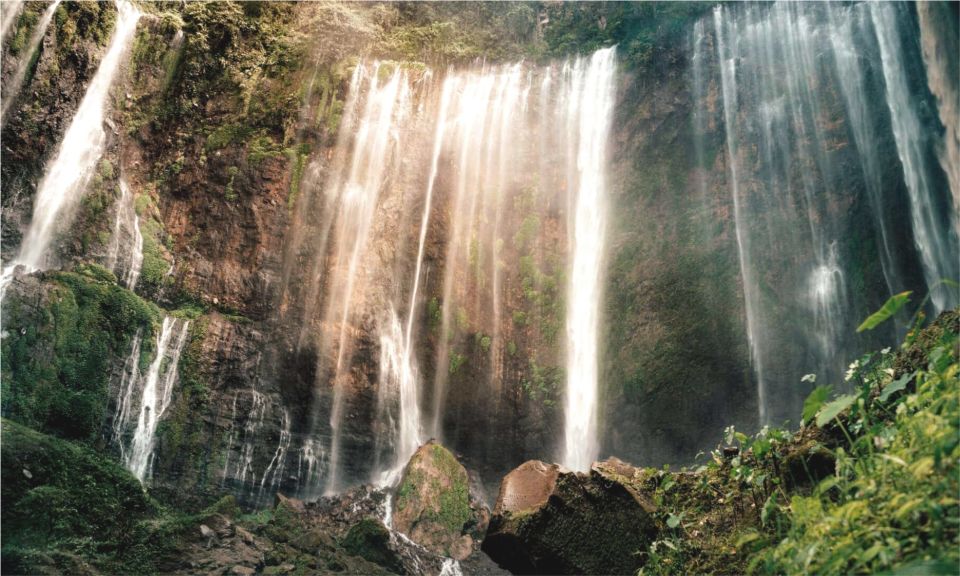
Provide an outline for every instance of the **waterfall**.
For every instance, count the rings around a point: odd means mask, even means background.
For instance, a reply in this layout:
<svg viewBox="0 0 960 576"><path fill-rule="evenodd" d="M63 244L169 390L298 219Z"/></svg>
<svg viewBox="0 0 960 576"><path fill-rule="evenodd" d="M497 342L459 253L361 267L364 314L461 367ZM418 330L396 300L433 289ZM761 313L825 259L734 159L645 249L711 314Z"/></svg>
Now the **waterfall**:
<svg viewBox="0 0 960 576"><path fill-rule="evenodd" d="M45 10L33 31L25 49L19 55L19 62L14 74L6 85L10 87L9 91L4 90L2 96L2 105L0 105L0 128L4 125L9 111L16 100L23 86L24 81L34 59L33 55L40 46L48 27L61 0L54 0ZM3 26L5 32L7 22L4 21Z"/></svg>
<svg viewBox="0 0 960 576"><path fill-rule="evenodd" d="M445 83L453 93L449 108L443 107L441 118L449 127L450 137L441 144L453 163L453 187L449 207L451 226L447 239L442 301L441 335L451 334L456 328L465 329L470 317L491 319L489 324L470 328L494 335L487 352L494 359L497 352L492 340L499 330L499 253L502 243L498 224L507 188L512 186L525 155L523 137L516 130L516 118L525 106L527 93L523 90L521 65L512 65L449 75ZM452 347L456 342L442 336L437 351L433 384L433 403L432 436L443 438L443 419L447 383L457 363ZM431 168L431 180L437 177ZM435 148L434 159L441 151Z"/></svg>
<svg viewBox="0 0 960 576"><path fill-rule="evenodd" d="M20 12L23 7L23 0L10 0L5 2L0 2L0 43L6 43L8 33L16 28L12 25L19 19Z"/></svg>
<svg viewBox="0 0 960 576"><path fill-rule="evenodd" d="M598 357L603 260L606 228L607 181L606 176L607 149L615 94L615 53L613 47L595 52L588 61L579 58L573 66L566 68L563 80L569 90L567 117L570 132L576 131L578 139L576 159L576 185L570 181L569 190L577 189L571 203L573 207L573 226L569 229L572 260L569 275L566 327L567 356L564 465L577 470L588 470L599 450L597 435Z"/></svg>
<svg viewBox="0 0 960 576"><path fill-rule="evenodd" d="M245 486L249 478L251 483L255 482L256 473L253 469L253 460L258 432L263 426L266 413L267 404L265 396L256 390L249 390L251 398L250 407L245 419L239 457L234 475L241 488Z"/></svg>
<svg viewBox="0 0 960 576"><path fill-rule="evenodd" d="M401 327L396 311L391 308L385 329L381 328L381 350L378 401L383 405L386 401L385 395L393 391L398 400L399 411L395 426L394 457L391 466L380 474L379 484L385 486L395 484L406 463L422 442L422 425L419 401L419 381L415 355L414 323L416 316L423 261L439 161L446 125L446 117L452 93L457 82L454 77L444 82L434 137L434 143L418 240L416 260L405 325Z"/></svg>
<svg viewBox="0 0 960 576"><path fill-rule="evenodd" d="M106 141L106 134L103 127L109 92L125 52L132 42L140 13L131 3L121 0L117 5L118 14L113 35L108 48L64 136L56 156L49 166L38 187L34 202L33 217L21 244L19 254L3 271L0 286L5 288L17 266L24 266L30 272L46 265L47 252L58 231L63 229L72 220L72 212L84 192L87 183L95 171Z"/></svg>
<svg viewBox="0 0 960 576"><path fill-rule="evenodd" d="M872 117L873 112L867 100L870 89L866 76L867 72L863 56L864 48L856 39L868 37L869 31L868 13L860 6L840 10L836 9L828 11L831 31L829 36L837 70L837 75L847 108L848 118L856 147L874 219L879 228L878 245L883 273L890 295L902 291L898 268L895 262L894 240L890 232L884 196L880 156L876 144L878 136Z"/></svg>
<svg viewBox="0 0 960 576"><path fill-rule="evenodd" d="M376 64L369 73L364 111L357 119L351 162L337 194L339 201L339 216L335 232L334 276L336 280L327 313L327 324L337 328L335 360L333 371L333 400L329 424L332 432L327 492L339 489L338 481L343 403L351 351L350 327L352 305L364 250L368 242L374 213L394 155L399 149L397 127L409 113L409 87L404 72L398 67L385 84L380 86L380 66Z"/></svg>
<svg viewBox="0 0 960 576"><path fill-rule="evenodd" d="M597 357L605 223L607 145L614 98L615 50L608 48L561 65L539 68L519 63L449 71L436 81L433 71L415 73L359 64L353 74L328 181L320 201L304 201L308 209L323 210L316 220L316 256L305 292L303 334L315 329L318 347L317 394L330 399L328 451L321 450L318 437L327 431L315 416L311 436L300 449L297 468L308 469L300 491L311 491L322 473L326 492L339 490L344 469L386 486L396 480L409 457L428 435L442 440L451 428L475 424L448 410L449 387L489 403L495 411L510 409L507 367L511 357L528 358L527 365L541 377L548 367L562 387L562 349L569 348L568 431L563 440L570 460L585 468L597 452ZM362 425L367 417L375 431L375 457L370 464L344 460L362 442L344 428ZM368 413L344 400L372 381L376 387L376 407ZM424 373L417 364L425 345L432 346L432 373ZM531 326L515 312L517 304L530 308ZM550 390L549 406L562 400L564 390ZM317 179L309 173L304 180L308 199ZM312 308L323 302L323 313L316 319ZM540 327L536 319L547 317L551 327ZM518 338L530 349L518 355ZM568 338L557 343L566 322ZM539 79L539 96L529 96ZM572 303L563 319L564 299ZM424 315L429 330L421 336ZM492 440L484 450L499 449Z"/></svg>
<svg viewBox="0 0 960 576"><path fill-rule="evenodd" d="M112 442L120 449L121 460L125 461L127 457L124 437L129 419L135 390L140 379L139 365L140 361L142 337L142 330L138 329L133 339L130 354L123 364L119 386L112 431Z"/></svg>
<svg viewBox="0 0 960 576"><path fill-rule="evenodd" d="M751 361L757 386L758 418L763 425L794 417L806 392L800 376L815 370L823 381L839 382L846 360L862 352L852 334L863 311L857 304L917 286L908 273L913 262L920 261L925 278L919 289L931 290L941 277L957 277L957 240L949 225L949 197L936 188L944 179L926 135L929 124L918 111L916 89L909 82L906 62L919 63L919 56L902 42L907 7L893 3L837 4L773 3L715 7L713 23L728 175ZM704 139L707 130L699 115L710 114L704 83L713 79L701 77L694 91L697 103L695 138ZM935 309L951 304L948 289L933 289ZM900 154L903 186L885 158ZM702 31L694 30L695 58L704 56ZM912 231L915 255L899 236L906 227Z"/></svg>
<svg viewBox="0 0 960 576"><path fill-rule="evenodd" d="M325 468L326 454L322 446L318 440L314 438L307 438L304 442L298 455L297 474L300 493L314 493L318 491L322 484Z"/></svg>
<svg viewBox="0 0 960 576"><path fill-rule="evenodd" d="M134 196L131 192L125 178L121 177L119 181L120 197L116 204L116 212L112 238L108 250L106 264L107 268L114 270L128 289L134 290L139 277L143 259L143 238L139 225L139 218L136 212ZM120 262L121 245L127 246L126 262Z"/></svg>
<svg viewBox="0 0 960 576"><path fill-rule="evenodd" d="M899 5L870 3L870 12L879 43L887 100L891 116L893 130L909 194L914 240L920 254L928 287L932 288L931 298L938 312L957 304L956 292L944 286L933 289L941 279L956 280L960 274L956 229L951 227L950 210L945 210L935 202L934 183L931 179L931 155L926 143L925 128L918 115L913 96L907 83L907 73L903 60L904 49L898 23L902 17Z"/></svg>
<svg viewBox="0 0 960 576"><path fill-rule="evenodd" d="M179 358L188 336L189 321L165 316L156 344L156 355L145 374L139 414L132 442L131 451L126 461L126 465L135 476L142 481L151 475L156 428L171 402L173 389L177 381Z"/></svg>
<svg viewBox="0 0 960 576"><path fill-rule="evenodd" d="M763 373L763 357L757 332L753 274L751 270L747 235L744 230L744 222L741 209L736 133L734 128L737 111L736 70L736 60L727 52L722 6L717 6L714 11L716 39L721 79L724 114L727 157L734 211L734 223L742 287L744 295L747 333L754 369L756 373L759 422L766 422L766 384Z"/></svg>
<svg viewBox="0 0 960 576"><path fill-rule="evenodd" d="M288 411L282 407L282 414L280 434L278 445L270 462L264 472L260 482L260 487L258 495L258 499L262 499L267 488L274 491L279 486L286 463L286 456L291 440L291 423ZM267 491L268 496L272 495Z"/></svg>

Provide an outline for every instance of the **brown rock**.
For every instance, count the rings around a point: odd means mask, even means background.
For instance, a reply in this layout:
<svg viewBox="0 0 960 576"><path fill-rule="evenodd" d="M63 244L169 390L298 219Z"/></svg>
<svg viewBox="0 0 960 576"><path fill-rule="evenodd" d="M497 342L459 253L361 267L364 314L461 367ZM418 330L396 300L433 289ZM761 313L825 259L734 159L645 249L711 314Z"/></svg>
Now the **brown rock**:
<svg viewBox="0 0 960 576"><path fill-rule="evenodd" d="M507 475L502 481L498 498L494 510L494 514L515 513L523 510L539 508L545 504L555 488L556 482L561 470L557 464L547 464L541 461L532 460L522 464Z"/></svg>
<svg viewBox="0 0 960 576"><path fill-rule="evenodd" d="M635 553L645 548L657 536L653 515L655 507L633 480L637 476L635 468L619 460L609 460L596 465L589 474L570 472L557 465L534 461L524 463L504 478L492 519L482 546L483 550L502 567L516 573L585 574L634 574L641 566L641 557Z"/></svg>
<svg viewBox="0 0 960 576"><path fill-rule="evenodd" d="M471 502L468 473L450 452L431 440L416 451L406 466L396 497L393 514L393 526L412 540L433 552L461 560L473 552L475 528L485 522L484 515L477 512L483 507L476 502Z"/></svg>

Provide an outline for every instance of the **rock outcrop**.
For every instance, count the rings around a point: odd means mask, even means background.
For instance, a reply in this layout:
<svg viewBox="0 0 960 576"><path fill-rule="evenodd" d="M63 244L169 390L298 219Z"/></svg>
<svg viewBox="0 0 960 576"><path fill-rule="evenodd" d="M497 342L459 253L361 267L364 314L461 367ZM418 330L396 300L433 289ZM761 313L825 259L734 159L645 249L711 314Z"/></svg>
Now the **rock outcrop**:
<svg viewBox="0 0 960 576"><path fill-rule="evenodd" d="M642 565L636 552L645 548L656 536L656 526L652 515L656 508L632 481L637 469L616 459L596 464L588 474L571 472L557 465L534 460L524 463L504 478L482 549L502 567L519 574L543 573L552 574L634 574Z"/></svg>
<svg viewBox="0 0 960 576"><path fill-rule="evenodd" d="M471 555L487 524L490 515L483 503L471 495L468 472L447 449L432 440L417 450L406 466L397 493L393 511L393 526L415 542L435 553L461 560Z"/></svg>

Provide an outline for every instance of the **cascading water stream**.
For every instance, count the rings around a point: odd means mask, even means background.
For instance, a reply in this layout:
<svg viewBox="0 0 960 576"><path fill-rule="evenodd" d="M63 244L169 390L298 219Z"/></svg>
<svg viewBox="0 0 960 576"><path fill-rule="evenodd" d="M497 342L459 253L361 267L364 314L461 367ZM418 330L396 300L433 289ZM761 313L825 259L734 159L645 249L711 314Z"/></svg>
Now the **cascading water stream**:
<svg viewBox="0 0 960 576"><path fill-rule="evenodd" d="M763 374L763 356L758 339L756 324L756 303L754 295L754 284L752 270L750 266L748 239L743 229L744 224L741 214L736 133L734 129L737 110L736 97L736 75L735 61L729 54L726 47L723 13L722 6L717 6L714 10L714 19L716 40L719 62L726 129L726 146L730 178L730 188L733 200L735 232L738 252L738 259L743 286L746 318L746 327L754 370L756 374L759 422L767 422L766 408L767 402L766 384Z"/></svg>
<svg viewBox="0 0 960 576"><path fill-rule="evenodd" d="M115 271L128 289L134 290L140 275L143 258L143 238L139 225L139 218L136 212L134 197L125 178L121 177L118 183L121 195L117 203L113 234L108 251L106 263L107 268ZM121 252L125 245L128 251L122 263L120 258Z"/></svg>
<svg viewBox="0 0 960 576"><path fill-rule="evenodd" d="M57 233L72 220L72 212L81 198L101 156L106 140L106 134L103 127L109 92L122 61L122 57L132 43L136 26L141 14L137 8L127 1L119 1L117 5L118 14L113 35L108 48L61 142L56 156L49 166L39 185L34 202L33 217L21 244L18 256L5 267L0 278L0 291L4 291L18 265L30 271L46 267L47 252Z"/></svg>
<svg viewBox="0 0 960 576"><path fill-rule="evenodd" d="M569 279L566 324L567 362L565 412L565 443L563 463L574 470L588 470L599 451L597 428L600 312L602 297L603 260L606 231L608 186L606 177L607 151L615 94L615 48L609 48L595 52L588 61L580 58L563 80L571 94L568 120L577 124L576 187L571 181L570 190L577 190L571 202L573 225L568 231L572 253Z"/></svg>
<svg viewBox="0 0 960 576"><path fill-rule="evenodd" d="M129 470L142 482L150 476L157 425L170 404L173 390L177 380L179 359L188 335L189 321L165 316L156 344L156 355L145 375L138 418L126 464Z"/></svg>
<svg viewBox="0 0 960 576"><path fill-rule="evenodd" d="M124 437L129 419L135 390L140 380L139 364L140 360L142 339L142 330L138 330L135 335L131 347L131 352L125 361L122 370L115 410L114 422L112 428L112 442L120 449L121 460L126 461L127 457Z"/></svg>
<svg viewBox="0 0 960 576"><path fill-rule="evenodd" d="M9 0L4 2L0 2L0 44L6 44L8 33L15 29L13 25L18 19L23 6L24 0Z"/></svg>
<svg viewBox="0 0 960 576"><path fill-rule="evenodd" d="M380 66L375 65L369 76L364 113L359 117L349 171L338 194L340 205L335 239L336 245L334 264L338 280L331 298L327 314L328 324L337 326L338 333L333 374L333 399L330 418L331 442L327 491L332 492L339 488L339 467L343 401L347 375L345 371L350 362L350 321L356 283L364 250L369 240L373 215L393 157L398 148L398 135L395 128L409 113L409 89L404 72L397 68L383 87L379 85Z"/></svg>
<svg viewBox="0 0 960 576"><path fill-rule="evenodd" d="M856 303L865 299L865 283L848 279L856 263L871 257L888 294L903 290L912 280L904 275L914 256L899 240L900 228L895 211L899 206L910 207L912 233L929 291L941 277L956 277L956 238L949 226L949 201L933 187L937 181L935 151L925 138L925 125L918 112L903 60L914 56L901 41L906 12L901 4L804 4L781 2L770 4L715 7L713 23L728 175L752 365L757 385L758 411L761 425L794 415L805 394L799 380L804 372L816 372L825 380L837 380L848 357L858 353L857 344L847 337L855 329ZM708 94L709 76L694 85L699 139L707 134L703 120L713 114ZM902 162L906 196L900 192L900 183L886 176L885 161L896 147ZM694 29L695 66L707 55L702 31ZM864 219L855 224L845 206L859 206L861 194L866 208ZM950 301L946 288L933 289L934 305L939 309ZM791 323L793 336L784 336L783 323ZM783 354L789 339L797 353ZM863 256L866 250L875 250L875 256ZM849 233L854 224L862 230Z"/></svg>
<svg viewBox="0 0 960 576"><path fill-rule="evenodd" d="M927 284L931 289L931 299L937 312L957 304L956 290L937 285L941 279L956 280L960 275L960 263L956 230L951 224L948 210L943 210L935 204L930 175L931 159L925 144L926 136L907 83L907 76L902 57L904 50L899 33L897 5L886 3L870 3L870 12L879 44L888 105L890 111L893 131L909 194L914 237L922 262Z"/></svg>
<svg viewBox="0 0 960 576"><path fill-rule="evenodd" d="M381 329L380 388L381 399L385 392L396 390L396 395L399 399L399 409L393 461L389 468L380 474L379 483L384 486L393 485L398 479L403 467L422 442L422 423L419 403L418 376L415 361L414 321L416 316L423 261L439 161L446 125L446 116L456 79L451 78L444 82L437 124L434 137L434 144L418 240L417 255L405 326L401 329L399 320L395 310L391 308L386 330Z"/></svg>
<svg viewBox="0 0 960 576"><path fill-rule="evenodd" d="M0 128L4 125L11 107L18 97L31 64L34 60L34 53L38 50L56 10L62 0L53 0L41 16L28 42L25 50L21 51L17 68L14 74L5 86L11 89L2 91L2 105L0 105Z"/></svg>

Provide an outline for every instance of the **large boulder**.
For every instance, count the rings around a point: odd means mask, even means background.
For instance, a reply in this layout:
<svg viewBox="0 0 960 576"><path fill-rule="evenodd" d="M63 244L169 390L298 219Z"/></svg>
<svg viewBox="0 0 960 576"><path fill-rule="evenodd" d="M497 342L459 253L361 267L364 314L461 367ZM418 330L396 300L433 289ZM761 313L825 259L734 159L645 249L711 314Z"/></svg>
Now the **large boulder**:
<svg viewBox="0 0 960 576"><path fill-rule="evenodd" d="M417 450L405 467L393 506L393 527L420 545L435 553L461 560L469 556L486 527L489 514L481 502L471 497L470 482L467 471L447 449L431 440Z"/></svg>
<svg viewBox="0 0 960 576"><path fill-rule="evenodd" d="M575 473L556 465L533 460L522 464L504 478L482 549L501 566L516 574L634 574L641 566L641 559L637 552L646 548L655 538L654 506L632 481L637 475L636 468L614 459L595 465L588 474Z"/></svg>

